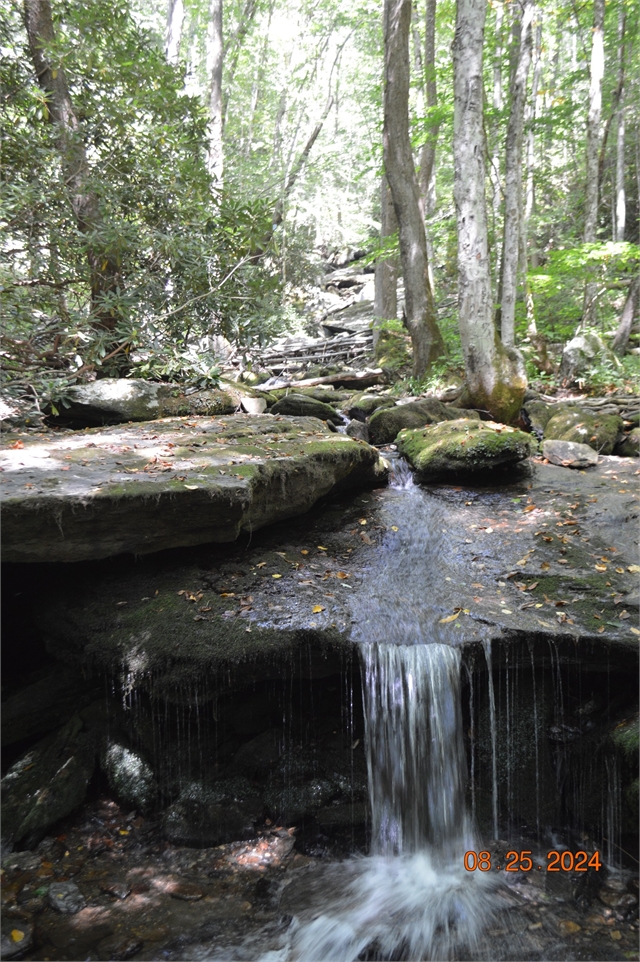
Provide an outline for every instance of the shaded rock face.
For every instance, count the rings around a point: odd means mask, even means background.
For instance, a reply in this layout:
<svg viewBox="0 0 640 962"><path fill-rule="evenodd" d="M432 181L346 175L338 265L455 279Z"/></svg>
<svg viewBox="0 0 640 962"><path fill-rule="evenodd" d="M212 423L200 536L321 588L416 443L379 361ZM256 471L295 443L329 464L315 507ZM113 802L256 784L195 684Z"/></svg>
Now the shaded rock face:
<svg viewBox="0 0 640 962"><path fill-rule="evenodd" d="M374 412L369 421L369 427L371 443L376 444L385 444L393 442L401 430L420 428L426 425L463 418L479 419L477 412L472 412L450 407L433 398L427 398L405 404L397 405L392 408L382 408Z"/></svg>
<svg viewBox="0 0 640 962"><path fill-rule="evenodd" d="M640 428L635 427L618 442L615 449L617 455L628 457L636 457L640 456Z"/></svg>
<svg viewBox="0 0 640 962"><path fill-rule="evenodd" d="M205 390L186 395L176 385L148 382L140 379L106 378L84 385L71 387L65 397L65 404L59 407L58 414L65 418L87 424L101 425L154 420L162 417L193 414L210 416L233 413L236 407L234 399L226 392L219 390Z"/></svg>
<svg viewBox="0 0 640 962"><path fill-rule="evenodd" d="M595 415L583 409L577 408L562 411L554 415L548 420L544 430L544 439L569 441L588 445L598 452L605 455L611 454L623 429L623 420L618 416L613 414Z"/></svg>
<svg viewBox="0 0 640 962"><path fill-rule="evenodd" d="M354 396L343 408L344 412L349 418L364 422L379 408L384 408L395 407L395 403L392 398L371 394L364 393Z"/></svg>
<svg viewBox="0 0 640 962"><path fill-rule="evenodd" d="M349 437L367 442L369 441L369 429L367 424L357 419L353 419L347 424L346 433Z"/></svg>
<svg viewBox="0 0 640 962"><path fill-rule="evenodd" d="M514 464L528 457L532 450L532 441L529 435L504 425L464 419L441 423L421 430L403 430L398 437L398 449L409 461L422 479L430 480L487 471L494 467Z"/></svg>
<svg viewBox="0 0 640 962"><path fill-rule="evenodd" d="M594 466L598 463L598 454L588 445L570 441L552 440L545 440L542 449L543 456L552 463L561 466L575 468L584 468Z"/></svg>
<svg viewBox="0 0 640 962"><path fill-rule="evenodd" d="M202 419L195 424L172 420L108 429L100 429L43 441L27 441L20 450L8 449L2 455L1 493L3 504L3 561L71 561L100 558L124 552L142 553L209 542L234 540L242 530L254 530L278 520L306 512L318 499L339 490L384 482L386 470L374 447L331 432L318 419L239 415L218 419Z"/></svg>
<svg viewBox="0 0 640 962"><path fill-rule="evenodd" d="M157 800L158 787L149 763L141 754L129 745L115 738L108 737L100 755L100 765L116 798L123 804L136 809L143 813L147 813L152 810Z"/></svg>
<svg viewBox="0 0 640 962"><path fill-rule="evenodd" d="M214 787L208 787L198 782L191 782L182 789L178 798L163 814L163 830L166 838L175 844L199 847L216 846L227 842L250 838L255 834L255 823L263 813L258 800L252 812L250 804L239 805L235 799L250 800L255 791L247 780L237 779L218 782Z"/></svg>
<svg viewBox="0 0 640 962"><path fill-rule="evenodd" d="M84 730L83 721L75 715L57 734L52 735L40 742L9 769L2 781L3 813L2 822L2 835L3 847L12 848L17 842L28 846L39 841L49 827L73 811L83 802L88 784L95 768L96 750L95 733Z"/></svg>
<svg viewBox="0 0 640 962"><path fill-rule="evenodd" d="M292 393L278 400L271 408L271 413L275 415L315 417L323 421L329 421L337 424L342 423L342 419L335 409L329 404L303 394Z"/></svg>

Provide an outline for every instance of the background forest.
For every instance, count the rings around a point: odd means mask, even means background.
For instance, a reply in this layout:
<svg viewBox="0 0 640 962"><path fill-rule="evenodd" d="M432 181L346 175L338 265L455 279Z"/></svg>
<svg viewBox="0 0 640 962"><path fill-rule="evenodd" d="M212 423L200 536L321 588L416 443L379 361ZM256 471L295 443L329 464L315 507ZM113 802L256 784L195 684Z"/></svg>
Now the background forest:
<svg viewBox="0 0 640 962"><path fill-rule="evenodd" d="M28 0L5 6L1 21L2 143L2 352L4 387L9 396L56 402L75 381L113 374L215 384L218 358L203 336L222 334L250 357L277 334L306 330L313 289L331 257L342 264L358 253L380 273L398 261L398 238L384 181L383 106L385 46L381 5L370 0L227 0L161 0L114 1ZM514 337L524 357L529 381L557 382L562 345L580 331L594 331L617 352L600 351L582 379L592 386L622 385L640 374L637 334L640 149L638 10L637 0L508 2L491 0L484 33L484 133L491 281L498 331L504 309L505 253L515 260ZM463 367L458 321L457 227L454 197L454 88L452 47L457 12L453 0L419 0L411 6L409 128L426 233L430 279L445 353L414 372L411 389L442 385ZM403 330L380 287L375 312L390 332Z"/></svg>

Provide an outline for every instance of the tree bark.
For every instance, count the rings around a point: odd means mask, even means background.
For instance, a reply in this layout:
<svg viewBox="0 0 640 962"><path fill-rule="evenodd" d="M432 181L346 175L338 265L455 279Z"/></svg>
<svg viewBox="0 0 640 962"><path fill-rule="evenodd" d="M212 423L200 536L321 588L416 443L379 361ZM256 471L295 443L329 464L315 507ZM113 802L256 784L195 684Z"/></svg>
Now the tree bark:
<svg viewBox="0 0 640 962"><path fill-rule="evenodd" d="M437 90L435 60L435 40L437 0L426 0L424 57L425 95L427 114L427 139L421 150L419 172L419 181L424 214L428 261L429 281L433 292L435 292L433 265L433 250L426 221L435 212L436 202L436 188L435 169L436 149L440 125L433 117L433 112L437 107Z"/></svg>
<svg viewBox="0 0 640 962"><path fill-rule="evenodd" d="M54 69L48 59L47 50L55 41L50 0L24 0L24 15L30 53L39 85L47 96L48 117L55 127L57 148L60 154L64 177L77 227L82 235L97 237L103 226L97 195L90 186L90 169L79 123L72 102L64 68L60 65ZM109 306L109 300L123 285L116 256L100 248L94 242L87 245L87 260L89 268L91 299L91 310L94 328L110 331L114 329L118 320L117 310Z"/></svg>
<svg viewBox="0 0 640 962"><path fill-rule="evenodd" d="M616 154L615 201L614 223L615 221L614 240L618 242L624 242L626 227L625 165L625 100L624 77L625 53L624 41L626 22L624 9L619 10L618 38L619 42L619 88L620 92L618 104L618 124Z"/></svg>
<svg viewBox="0 0 640 962"><path fill-rule="evenodd" d="M599 170L599 149L602 94L602 81L604 73L604 22L605 0L593 0L593 29L590 74L589 109L587 118L585 216L583 239L585 243L595 243L597 238ZM592 324L595 319L595 297L597 285L589 282L585 287L583 314L583 324Z"/></svg>
<svg viewBox="0 0 640 962"><path fill-rule="evenodd" d="M454 81L454 186L458 233L459 321L467 381L467 393L472 404L488 412L495 420L509 422L518 418L526 387L526 378L521 357L513 348L506 348L499 340L493 319L485 189L485 156L483 122L483 74L482 65L486 0L457 0L456 25L453 47Z"/></svg>
<svg viewBox="0 0 640 962"><path fill-rule="evenodd" d="M518 268L520 259L522 224L522 160L527 83L532 51L532 32L531 28L534 6L532 0L525 0L522 12L519 34L519 48L511 90L511 104L506 136L505 159L505 198L501 276L500 328L502 341L506 346L514 346L514 331Z"/></svg>
<svg viewBox="0 0 640 962"><path fill-rule="evenodd" d="M409 133L408 101L409 93L409 34L411 22L411 0L384 0L384 39L385 61L383 146L385 167L399 227L400 252L405 289L405 322L412 340L414 376L421 377L444 351L444 343L437 325L432 291L429 282L427 249L423 218L420 208L418 183L414 166Z"/></svg>
<svg viewBox="0 0 640 962"><path fill-rule="evenodd" d="M640 274L638 274L632 282L624 305L617 330L612 343L612 351L619 356L624 355L626 349L634 319L637 314L640 301Z"/></svg>
<svg viewBox="0 0 640 962"><path fill-rule="evenodd" d="M169 0L165 41L165 55L168 63L175 65L178 63L180 46L185 13L183 0Z"/></svg>
<svg viewBox="0 0 640 962"><path fill-rule="evenodd" d="M373 343L376 348L379 334L379 320L397 319L397 288L398 272L397 257L382 258L375 263L375 287L374 310ZM381 226L380 234L382 240L395 234L398 227L387 178L383 175L380 186Z"/></svg>
<svg viewBox="0 0 640 962"><path fill-rule="evenodd" d="M210 174L217 181L217 185L222 189L224 164L223 155L223 107L222 84L224 54L223 39L223 0L210 0L210 14L208 40L207 63L209 82L209 143L207 157L207 166Z"/></svg>

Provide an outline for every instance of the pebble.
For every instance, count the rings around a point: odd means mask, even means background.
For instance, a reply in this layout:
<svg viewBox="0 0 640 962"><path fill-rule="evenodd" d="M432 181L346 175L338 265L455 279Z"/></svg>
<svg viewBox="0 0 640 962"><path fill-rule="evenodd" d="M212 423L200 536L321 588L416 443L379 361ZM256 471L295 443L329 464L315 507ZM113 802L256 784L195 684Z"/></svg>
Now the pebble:
<svg viewBox="0 0 640 962"><path fill-rule="evenodd" d="M169 895L174 898L187 901L194 901L202 899L205 893L203 889L193 883L185 882L176 882L170 884L167 889Z"/></svg>
<svg viewBox="0 0 640 962"><path fill-rule="evenodd" d="M570 920L560 920L558 923L558 927L562 935L572 935L580 931L581 931L581 926L578 924Z"/></svg>
<svg viewBox="0 0 640 962"><path fill-rule="evenodd" d="M74 883L68 882L59 882L50 884L48 894L49 904L56 910L64 914L74 914L81 910L86 905L85 900L79 889Z"/></svg>

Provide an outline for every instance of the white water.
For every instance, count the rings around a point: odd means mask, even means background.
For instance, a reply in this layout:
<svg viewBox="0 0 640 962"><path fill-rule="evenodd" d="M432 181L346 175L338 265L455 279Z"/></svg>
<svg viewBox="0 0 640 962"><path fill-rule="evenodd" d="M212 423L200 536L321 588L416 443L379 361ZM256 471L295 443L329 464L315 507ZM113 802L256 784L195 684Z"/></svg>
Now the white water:
<svg viewBox="0 0 640 962"><path fill-rule="evenodd" d="M355 962L360 958L374 959L439 960L465 957L479 945L481 935L493 912L493 882L485 873L465 871L463 861L465 850L477 850L465 807L466 770L460 704L460 651L443 645L361 645L365 674L365 708L372 828L372 857L335 864L311 873L295 891L296 916L281 948L263 955L262 962Z"/></svg>

